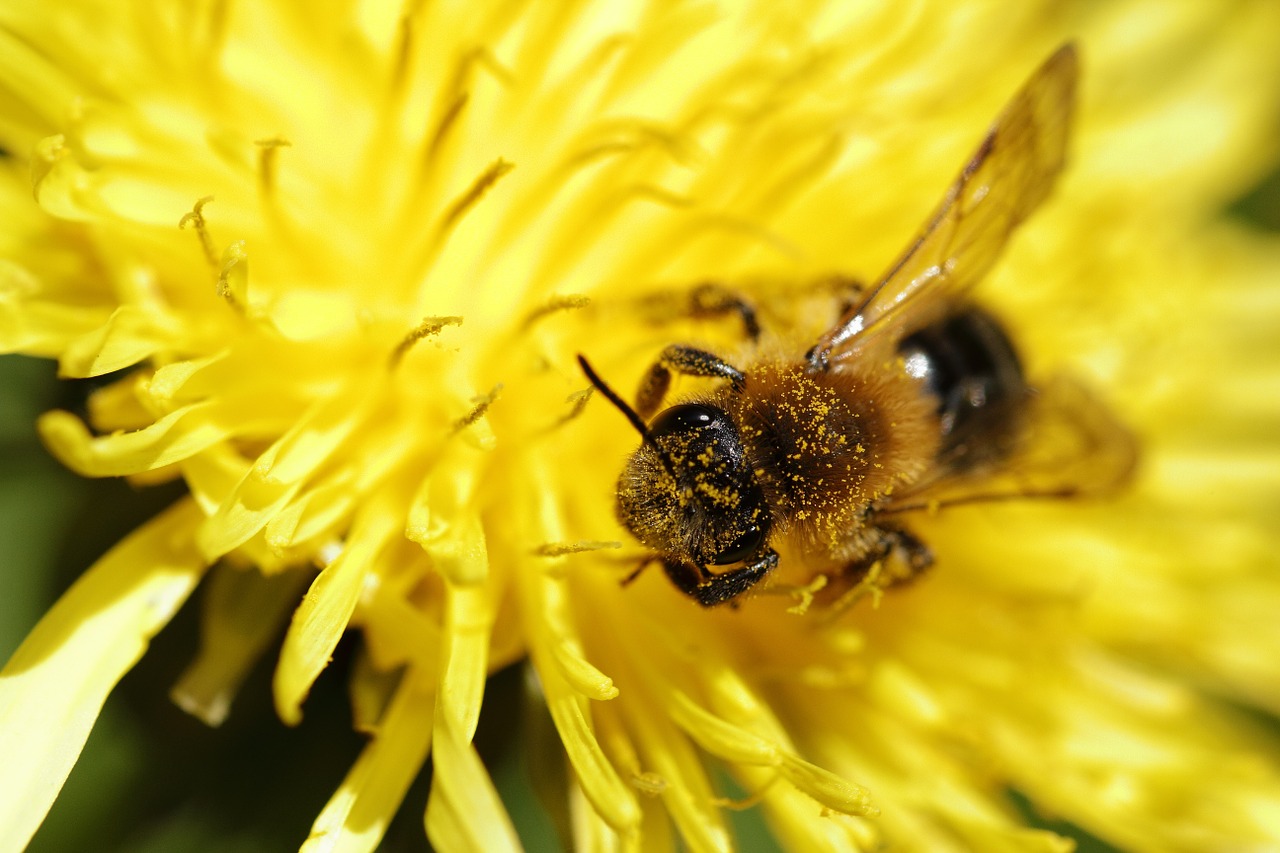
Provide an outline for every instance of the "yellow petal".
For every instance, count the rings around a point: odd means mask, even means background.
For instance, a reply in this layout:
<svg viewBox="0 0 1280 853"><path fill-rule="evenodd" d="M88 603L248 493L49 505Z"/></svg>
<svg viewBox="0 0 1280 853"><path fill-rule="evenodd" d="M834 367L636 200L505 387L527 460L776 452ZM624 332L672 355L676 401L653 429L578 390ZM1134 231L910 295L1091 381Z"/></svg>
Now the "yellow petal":
<svg viewBox="0 0 1280 853"><path fill-rule="evenodd" d="M784 755L780 769L784 777L802 791L823 805L844 814L873 816L879 813L866 789L828 771L792 755Z"/></svg>
<svg viewBox="0 0 1280 853"><path fill-rule="evenodd" d="M412 606L398 592L390 590L374 575L367 580L360 601L360 608L353 620L358 621L363 630L365 646L374 667L385 672L412 661L437 660L441 646L441 631L437 622L422 611Z"/></svg>
<svg viewBox="0 0 1280 853"><path fill-rule="evenodd" d="M22 138L40 134L60 120L67 103L80 88L74 81L74 76L64 72L56 59L8 26L0 27L0 77L12 91L24 93L23 109L6 109L0 113L0 119L7 132L12 125L22 128L14 135ZM21 116L27 121L20 121L17 116Z"/></svg>
<svg viewBox="0 0 1280 853"><path fill-rule="evenodd" d="M375 734L402 682L405 669L385 670L377 668L372 657L365 647L357 648L348 686L352 709L352 727L356 731L368 734ZM432 667L434 662L428 661L421 666Z"/></svg>
<svg viewBox="0 0 1280 853"><path fill-rule="evenodd" d="M269 546L281 552L336 529L341 521L348 517L351 510L358 500L358 493L351 471L344 470L334 476L314 484L268 522L263 533Z"/></svg>
<svg viewBox="0 0 1280 853"><path fill-rule="evenodd" d="M109 316L109 309L80 305L67 305L42 293L43 283L29 270L6 258L0 258L0 352L22 352L33 356L58 357L71 341L99 327Z"/></svg>
<svg viewBox="0 0 1280 853"><path fill-rule="evenodd" d="M636 833L642 816L634 794L624 783L596 740L587 714L589 701L574 691L554 670L549 672L535 642L533 649L534 665L541 674L547 705L584 793L604 820L621 835L628 836Z"/></svg>
<svg viewBox="0 0 1280 853"><path fill-rule="evenodd" d="M51 451L61 462L84 476L98 477L119 476L160 468L183 460L227 438L227 430L207 417L214 404L202 403L183 408L161 418L146 428L132 432L95 437L90 434L80 419L65 411L50 411L37 421L41 437Z"/></svg>
<svg viewBox="0 0 1280 853"><path fill-rule="evenodd" d="M193 545L191 534L201 515L192 501L183 500L122 541L101 559L48 611L0 673L0 765L3 769L5 794L0 799L0 838L17 847L23 846L45 815L79 755L108 693L142 656L151 638L168 623L200 578L206 565Z"/></svg>
<svg viewBox="0 0 1280 853"><path fill-rule="evenodd" d="M261 530L289 504L304 485L304 479L330 456L360 422L360 408L354 410L346 395L337 393L323 405L318 405L266 451L199 530L199 540L202 550L211 558L220 556L241 545Z"/></svg>
<svg viewBox="0 0 1280 853"><path fill-rule="evenodd" d="M473 738L479 716L487 670L489 638L493 618L492 592L482 587L449 588L446 599L444 640L438 714L450 717L455 735L468 742Z"/></svg>
<svg viewBox="0 0 1280 853"><path fill-rule="evenodd" d="M672 690L670 708L673 720L710 753L732 762L772 766L782 763L779 751L774 745L713 715L693 702L682 692Z"/></svg>
<svg viewBox="0 0 1280 853"><path fill-rule="evenodd" d="M105 209L96 193L97 187L92 173L78 162L66 137L62 133L41 139L32 156L32 180L36 199L44 209L57 218L75 221L89 220L103 214Z"/></svg>
<svg viewBox="0 0 1280 853"><path fill-rule="evenodd" d="M684 737L668 715L651 713L656 703L636 704L621 708L632 732L646 772L656 775L662 784L660 795L680 831L681 837L692 851L728 851L732 846L729 833L701 759L688 738ZM626 696L635 696L637 691L631 689Z"/></svg>
<svg viewBox="0 0 1280 853"><path fill-rule="evenodd" d="M157 317L163 316L154 310L132 305L123 305L116 309L105 323L92 331L68 343L59 360L59 372L62 377L83 378L102 375L134 365L162 350L171 349L174 335L157 328Z"/></svg>
<svg viewBox="0 0 1280 853"><path fill-rule="evenodd" d="M210 726L218 726L223 721L242 682L267 647L275 638L290 608L296 604L311 573L297 570L264 577L258 570L219 565L203 592L200 649L195 659L186 669L169 693L175 703Z"/></svg>
<svg viewBox="0 0 1280 853"><path fill-rule="evenodd" d="M529 616L529 652L546 698L546 703L583 793L607 825L622 837L631 838L637 835L642 816L634 791L628 787L603 751L592 730L589 699L566 678L555 657L576 647L568 627L570 594L565 580L539 563L536 570L516 577L523 595L522 608ZM559 509L546 490L533 490L529 512L537 527L532 541L565 541L565 528ZM543 461L531 473L537 482L549 482L550 468ZM554 565L561 560L550 560L547 564Z"/></svg>
<svg viewBox="0 0 1280 853"><path fill-rule="evenodd" d="M434 695L434 676L411 669L404 673L401 683L377 728L374 736L315 822L308 838L301 848L302 853L351 853L374 850L382 838L404 795L425 760L431 743L432 727L427 724Z"/></svg>
<svg viewBox="0 0 1280 853"><path fill-rule="evenodd" d="M593 700L612 700L620 694L612 679L602 672L585 658L580 641L567 636L557 636L548 645L548 650L560 673L575 691Z"/></svg>
<svg viewBox="0 0 1280 853"><path fill-rule="evenodd" d="M436 568L449 582L460 585L481 584L488 575L489 565L483 529L475 508L479 458L484 456L482 451L454 444L444 458L440 460L413 500L406 529L406 537L419 543L431 556Z"/></svg>
<svg viewBox="0 0 1280 853"><path fill-rule="evenodd" d="M428 838L436 849L482 853L522 850L519 841L488 774L468 738L456 729L448 714L438 704L433 749L434 777L425 819Z"/></svg>
<svg viewBox="0 0 1280 853"><path fill-rule="evenodd" d="M367 523L354 529L343 553L321 572L309 589L303 602L295 612L283 644L273 683L277 713L289 726L301 722L301 705L315 679L327 664L355 609L365 578L378 554L400 530L392 508L384 507L382 511L372 511L363 517Z"/></svg>

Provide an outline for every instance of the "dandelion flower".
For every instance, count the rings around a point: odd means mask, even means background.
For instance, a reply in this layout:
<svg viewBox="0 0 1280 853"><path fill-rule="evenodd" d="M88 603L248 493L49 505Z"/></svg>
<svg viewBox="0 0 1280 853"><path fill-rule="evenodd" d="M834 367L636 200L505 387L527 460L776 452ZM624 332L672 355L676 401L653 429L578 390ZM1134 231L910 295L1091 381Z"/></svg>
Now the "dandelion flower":
<svg viewBox="0 0 1280 853"><path fill-rule="evenodd" d="M1280 353L1274 343L1280 243L1216 215L1274 165L1280 11L1272 2L1210 3L495 3L60 3L14 1L0 11L0 349L55 359L64 378L105 377L81 413L48 411L38 429L54 456L82 475L185 484L184 496L105 554L40 621L0 674L0 838L21 847L55 799L108 694L198 585L204 584L203 646L172 694L192 714L217 725L254 660L274 655L274 708L286 725L305 724L306 698L344 636L359 647L349 690L367 746L301 843L306 850L373 849L425 760L433 767L424 831L438 849L516 849L520 841L472 743L489 673L523 659L535 674L572 770L568 808L579 847L628 849L680 839L693 851L732 847L725 778L750 796L781 843L794 849L1067 850L1071 842L1028 823L1014 799L1124 849L1256 849L1280 843L1280 753L1239 711L1280 712L1280 582L1273 570ZM757 294L778 339L808 335L801 293L833 273L871 280L907 242L1007 97L1042 59L1069 39L1083 52L1082 93L1069 170L980 291L1018 339L1032 377L1067 371L1090 383L1142 440L1145 464L1134 487L1115 502L959 507L919 523L940 564L921 581L830 619L767 590L734 609L700 610L654 571L623 587L633 553L612 515L613 482L636 438L607 406L588 403L574 355L584 351L623 387L675 339L741 352L733 322L666 311L705 281Z"/></svg>

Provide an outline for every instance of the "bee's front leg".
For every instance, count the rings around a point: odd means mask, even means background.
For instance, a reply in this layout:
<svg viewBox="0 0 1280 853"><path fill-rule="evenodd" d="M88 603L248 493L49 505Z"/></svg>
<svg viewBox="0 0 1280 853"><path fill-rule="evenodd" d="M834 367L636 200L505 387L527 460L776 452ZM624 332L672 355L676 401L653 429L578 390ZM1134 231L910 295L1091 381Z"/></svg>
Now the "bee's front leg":
<svg viewBox="0 0 1280 853"><path fill-rule="evenodd" d="M637 394L636 411L646 421L653 415L670 387L672 373L703 377L728 379L735 385L740 386L746 378L744 373L711 353L684 345L672 345L665 348L644 378Z"/></svg>
<svg viewBox="0 0 1280 853"><path fill-rule="evenodd" d="M778 565L779 555L771 549L767 549L751 562L739 568L717 573L678 560L664 559L663 564L667 574L675 585L683 592L693 598L704 607L711 607L733 600L759 582Z"/></svg>

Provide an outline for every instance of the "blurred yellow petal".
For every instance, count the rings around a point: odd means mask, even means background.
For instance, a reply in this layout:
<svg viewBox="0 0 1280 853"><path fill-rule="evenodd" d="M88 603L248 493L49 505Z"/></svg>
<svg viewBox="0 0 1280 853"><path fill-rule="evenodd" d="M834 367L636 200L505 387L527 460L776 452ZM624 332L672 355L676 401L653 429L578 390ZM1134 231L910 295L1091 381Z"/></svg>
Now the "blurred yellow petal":
<svg viewBox="0 0 1280 853"><path fill-rule="evenodd" d="M200 515L190 501L183 501L156 517L106 554L55 604L0 671L0 764L5 768L7 793L0 806L0 837L21 848L41 822L78 757L108 694L145 652L151 638L167 624L200 579L206 563L192 545L191 532Z"/></svg>
<svg viewBox="0 0 1280 853"><path fill-rule="evenodd" d="M173 345L172 334L154 328L151 313L135 306L120 306L104 324L94 331L67 344L60 360L60 374L70 378L92 377L129 367Z"/></svg>
<svg viewBox="0 0 1280 853"><path fill-rule="evenodd" d="M215 404L203 403L185 407L167 415L141 430L114 435L93 437L78 418L68 412L54 411L46 413L39 421L41 435L53 454L69 467L86 476L117 476L137 471L154 470L183 460L228 437L228 431L208 417Z"/></svg>
<svg viewBox="0 0 1280 853"><path fill-rule="evenodd" d="M243 680L278 634L281 626L303 592L308 576L301 570L266 576L250 570L220 564L212 574L203 592L200 649L195 659L182 674L170 692L173 702L214 728L223 722Z"/></svg>
<svg viewBox="0 0 1280 853"><path fill-rule="evenodd" d="M437 705L434 748L435 774L425 817L426 834L436 849L466 851L518 851L522 848L489 776L465 733L457 731L457 724Z"/></svg>
<svg viewBox="0 0 1280 853"><path fill-rule="evenodd" d="M373 738L317 819L301 850L305 853L345 853L376 850L390 821L431 746L432 727L420 724L430 713L436 696L432 680L417 670L409 669L404 673L391 701L373 733Z"/></svg>

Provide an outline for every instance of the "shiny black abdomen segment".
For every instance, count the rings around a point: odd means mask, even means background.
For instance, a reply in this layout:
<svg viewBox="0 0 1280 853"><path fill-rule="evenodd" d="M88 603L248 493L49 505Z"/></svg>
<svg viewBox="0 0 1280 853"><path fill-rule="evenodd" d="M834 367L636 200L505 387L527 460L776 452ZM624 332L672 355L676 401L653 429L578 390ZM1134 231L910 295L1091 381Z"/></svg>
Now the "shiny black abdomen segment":
<svg viewBox="0 0 1280 853"><path fill-rule="evenodd" d="M941 453L954 459L956 449L980 436L996 436L1007 432L1016 411L1026 397L1027 389L1020 362L1012 343L994 317L975 307L968 307L906 337L898 347L909 373L920 379L937 398L943 443Z"/></svg>

